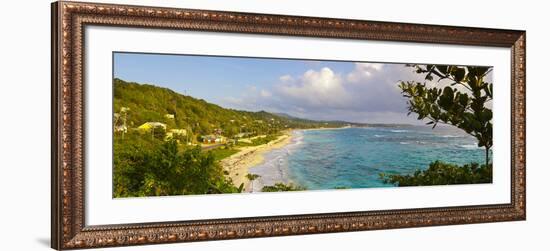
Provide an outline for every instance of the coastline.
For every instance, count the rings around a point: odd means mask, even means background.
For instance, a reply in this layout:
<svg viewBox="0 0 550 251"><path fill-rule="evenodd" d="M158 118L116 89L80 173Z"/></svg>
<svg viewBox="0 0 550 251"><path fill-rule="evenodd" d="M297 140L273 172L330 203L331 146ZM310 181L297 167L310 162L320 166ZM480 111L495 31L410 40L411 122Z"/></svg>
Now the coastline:
<svg viewBox="0 0 550 251"><path fill-rule="evenodd" d="M292 141L292 130L283 131L283 135L272 141L265 144L254 146L239 147L240 151L220 161L223 168L229 173L228 175L232 180L234 185L238 187L242 182L244 185L244 192L251 192L250 181L245 177L249 172L249 168L261 164L264 160L264 153L286 146Z"/></svg>

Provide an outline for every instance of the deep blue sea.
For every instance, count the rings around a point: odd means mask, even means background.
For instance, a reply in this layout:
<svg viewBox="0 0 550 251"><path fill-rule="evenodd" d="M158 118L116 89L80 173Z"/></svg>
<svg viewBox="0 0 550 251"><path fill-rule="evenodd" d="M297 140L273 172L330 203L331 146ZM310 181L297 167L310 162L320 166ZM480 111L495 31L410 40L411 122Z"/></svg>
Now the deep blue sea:
<svg viewBox="0 0 550 251"><path fill-rule="evenodd" d="M271 185L277 182L293 183L305 187L309 190L322 189L332 189L336 187L357 188L384 187L393 185L385 184L380 179L379 173L404 174L409 174L418 169L426 169L431 162L438 160L461 165L473 162L484 163L484 149L478 147L475 138L466 134L462 131L453 127L439 126L433 129L429 126L408 126L404 127L377 127L322 130L294 130L292 142L284 147L270 151L264 154L264 163L251 168L249 172L259 174L261 177L254 186L256 191L264 185Z"/></svg>

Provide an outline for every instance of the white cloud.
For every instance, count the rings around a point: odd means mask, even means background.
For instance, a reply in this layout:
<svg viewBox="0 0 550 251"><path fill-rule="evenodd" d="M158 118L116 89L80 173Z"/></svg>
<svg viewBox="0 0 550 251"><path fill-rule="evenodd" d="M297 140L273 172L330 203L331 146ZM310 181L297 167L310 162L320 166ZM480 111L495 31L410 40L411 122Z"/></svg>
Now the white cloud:
<svg viewBox="0 0 550 251"><path fill-rule="evenodd" d="M284 100L290 101L291 103L310 107L317 107L321 106L337 108L338 107L345 107L349 95L343 85L344 83L341 76L335 73L328 67L324 67L320 71L310 70L306 71L303 75L293 81L282 81L275 87L275 91ZM286 80L289 78L285 75L280 78Z"/></svg>
<svg viewBox="0 0 550 251"><path fill-rule="evenodd" d="M403 65L357 63L350 72L336 72L327 66L317 70L311 69L300 75L293 76L288 74L280 76L277 82L270 88L259 89L254 86L249 86L239 98L225 98L226 105L236 109L257 110L263 110L288 113L295 116L312 119L362 121L375 119L377 123L383 121L383 114L391 114L391 122L396 121L396 113L406 115L406 104L397 87L397 82L403 75L407 75L411 71L403 71ZM374 113L382 115L373 115Z"/></svg>
<svg viewBox="0 0 550 251"><path fill-rule="evenodd" d="M266 90L261 90L260 92L260 96L265 98L270 97L272 96L271 92L270 92Z"/></svg>
<svg viewBox="0 0 550 251"><path fill-rule="evenodd" d="M424 82L424 76L414 73L412 69L399 64L356 63L349 72L337 72L327 66L317 70L309 70L301 74L293 75L288 74L280 76L272 86L259 88L250 85L239 98L226 98L226 104L233 108L258 111L263 110L274 112L283 112L294 116L311 119L326 120L343 120L356 122L377 123L423 123L416 120L416 116L407 116L407 99L403 97L398 86L398 81L411 81ZM444 85L444 80L437 85Z"/></svg>
<svg viewBox="0 0 550 251"><path fill-rule="evenodd" d="M243 93L239 97L227 96L223 98L222 103L224 106L236 109L256 110L257 104L261 103L272 96L271 92L264 89L260 89L254 85L247 85Z"/></svg>
<svg viewBox="0 0 550 251"><path fill-rule="evenodd" d="M347 75L347 80L350 82L358 82L362 80L367 79L371 77L377 73L382 71L384 65L379 63L355 63L355 69Z"/></svg>
<svg viewBox="0 0 550 251"><path fill-rule="evenodd" d="M286 83L293 81L293 80L292 76L288 75L284 75L280 77L279 76L279 80L282 82L288 82Z"/></svg>

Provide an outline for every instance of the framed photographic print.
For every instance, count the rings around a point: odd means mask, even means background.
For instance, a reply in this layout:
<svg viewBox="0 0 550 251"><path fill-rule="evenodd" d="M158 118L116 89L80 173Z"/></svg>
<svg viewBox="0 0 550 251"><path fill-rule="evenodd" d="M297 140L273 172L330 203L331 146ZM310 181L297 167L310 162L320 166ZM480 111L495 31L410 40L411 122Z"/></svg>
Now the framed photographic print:
<svg viewBox="0 0 550 251"><path fill-rule="evenodd" d="M525 31L354 20L71 2L55 2L52 8L52 248L68 249L337 232L522 220L526 218L525 149Z"/></svg>

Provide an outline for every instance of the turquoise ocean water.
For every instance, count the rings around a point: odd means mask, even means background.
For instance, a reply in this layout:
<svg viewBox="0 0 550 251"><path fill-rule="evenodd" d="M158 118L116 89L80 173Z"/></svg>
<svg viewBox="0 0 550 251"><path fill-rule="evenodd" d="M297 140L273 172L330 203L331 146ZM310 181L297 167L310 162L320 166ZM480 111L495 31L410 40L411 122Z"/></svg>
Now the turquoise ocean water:
<svg viewBox="0 0 550 251"><path fill-rule="evenodd" d="M433 129L429 126L407 126L405 127L383 127L353 128L322 130L294 130L291 143L282 148L272 150L264 154L265 161L260 165L250 168L250 172L262 176L259 180L255 182L254 190L258 190L264 185L271 185L277 182L294 183L305 187L309 190L322 189L332 189L336 187L359 188L386 187L391 185L385 184L381 181L378 173L409 174L418 169L426 169L431 162L438 160L461 165L473 162L484 163L484 149L478 147L475 139L458 129L451 127L439 126Z"/></svg>

